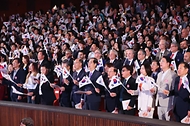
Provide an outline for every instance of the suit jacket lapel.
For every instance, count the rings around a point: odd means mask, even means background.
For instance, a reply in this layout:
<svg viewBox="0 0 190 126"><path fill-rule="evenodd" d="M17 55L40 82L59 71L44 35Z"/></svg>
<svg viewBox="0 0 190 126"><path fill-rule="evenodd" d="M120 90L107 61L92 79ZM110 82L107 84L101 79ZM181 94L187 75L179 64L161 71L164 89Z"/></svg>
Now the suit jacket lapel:
<svg viewBox="0 0 190 126"><path fill-rule="evenodd" d="M168 81L168 75L172 74L171 73L170 71L172 70L170 70L169 71L168 70L163 79L161 77L161 84L166 84Z"/></svg>

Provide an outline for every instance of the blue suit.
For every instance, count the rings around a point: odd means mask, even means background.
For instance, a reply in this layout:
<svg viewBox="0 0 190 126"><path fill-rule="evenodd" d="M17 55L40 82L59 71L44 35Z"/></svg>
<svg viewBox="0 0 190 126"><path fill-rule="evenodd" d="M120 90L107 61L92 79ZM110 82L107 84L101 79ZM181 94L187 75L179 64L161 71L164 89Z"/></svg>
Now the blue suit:
<svg viewBox="0 0 190 126"><path fill-rule="evenodd" d="M112 89L107 88L109 89L107 90L110 90L111 93L116 93L117 94L116 97L111 97L109 92L106 90L105 91L105 96L106 108L107 112L111 112L115 110L115 108L118 108L119 98L119 94L118 96L119 92L119 87L119 86Z"/></svg>
<svg viewBox="0 0 190 126"><path fill-rule="evenodd" d="M12 80L18 84L24 84L25 82L26 76L24 71L21 67L17 72L13 78L14 71L12 72L10 76ZM11 87L10 96L12 101L18 102L17 97L18 99L18 94L13 93L12 91L13 91ZM10 85L14 87L17 91L23 92L23 88L19 87L15 84L11 82L10 81Z"/></svg>
<svg viewBox="0 0 190 126"><path fill-rule="evenodd" d="M85 91L90 91L93 93L89 95L84 94L83 97L85 103L84 105L84 109L89 110L99 110L99 107L101 99L101 93L97 93L95 90L95 89L92 84L89 84L83 87L84 92ZM94 70L93 75L92 73L91 77L89 77L92 82L97 89L98 87L101 91L102 86L96 83L96 81L101 74L101 73L96 70ZM89 72L86 74L89 75Z"/></svg>
<svg viewBox="0 0 190 126"><path fill-rule="evenodd" d="M123 66L128 65L134 66L134 61L136 60L133 59L130 64L130 61L126 58L122 60L122 64Z"/></svg>
<svg viewBox="0 0 190 126"><path fill-rule="evenodd" d="M79 103L81 99L81 94L77 94L73 92L80 90L78 85L77 85L73 83L71 93L71 97L72 107L76 107L74 106ZM84 70L82 69L77 75L77 72L74 72L73 74L73 78L79 82L82 80L82 79L86 74Z"/></svg>
<svg viewBox="0 0 190 126"><path fill-rule="evenodd" d="M188 111L190 111L190 94L186 88L185 88L183 83L178 91L178 86L180 81L180 77L176 77L175 81L174 90L170 91L170 94L168 95L174 95L174 100L173 107L174 105L173 111L175 115L176 119L176 121L180 122L186 115L187 117ZM189 75L187 76L189 83L190 81L190 76Z"/></svg>

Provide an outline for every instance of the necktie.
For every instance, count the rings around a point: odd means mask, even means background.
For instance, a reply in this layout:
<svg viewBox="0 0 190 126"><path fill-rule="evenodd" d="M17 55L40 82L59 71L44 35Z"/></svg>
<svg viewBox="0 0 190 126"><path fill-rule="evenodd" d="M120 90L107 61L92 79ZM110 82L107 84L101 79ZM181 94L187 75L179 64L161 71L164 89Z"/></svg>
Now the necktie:
<svg viewBox="0 0 190 126"><path fill-rule="evenodd" d="M178 91L179 91L182 84L182 80L181 77L178 85Z"/></svg>
<svg viewBox="0 0 190 126"><path fill-rule="evenodd" d="M186 51L186 50L184 48L183 53L184 55Z"/></svg>
<svg viewBox="0 0 190 126"><path fill-rule="evenodd" d="M163 53L161 53L161 58L163 55Z"/></svg>
<svg viewBox="0 0 190 126"><path fill-rule="evenodd" d="M13 79L14 79L16 74L16 70L14 70L13 75Z"/></svg>
<svg viewBox="0 0 190 126"><path fill-rule="evenodd" d="M92 74L92 72L89 73L89 78L91 78Z"/></svg>
<svg viewBox="0 0 190 126"><path fill-rule="evenodd" d="M169 57L172 59L173 59L174 54L172 53L173 54Z"/></svg>
<svg viewBox="0 0 190 126"><path fill-rule="evenodd" d="M162 51L160 54L160 57L159 58L161 59L163 55Z"/></svg>
<svg viewBox="0 0 190 126"><path fill-rule="evenodd" d="M129 65L129 60L126 58L124 63L123 66L128 65Z"/></svg>
<svg viewBox="0 0 190 126"><path fill-rule="evenodd" d="M120 94L120 98L119 99L121 103L123 100L123 93L125 89L122 87ZM128 81L124 80L123 85L126 86L127 82Z"/></svg>
<svg viewBox="0 0 190 126"><path fill-rule="evenodd" d="M140 67L142 65L142 61L140 61Z"/></svg>
<svg viewBox="0 0 190 126"><path fill-rule="evenodd" d="M77 80L78 76L78 72L77 71L74 77L75 80Z"/></svg>

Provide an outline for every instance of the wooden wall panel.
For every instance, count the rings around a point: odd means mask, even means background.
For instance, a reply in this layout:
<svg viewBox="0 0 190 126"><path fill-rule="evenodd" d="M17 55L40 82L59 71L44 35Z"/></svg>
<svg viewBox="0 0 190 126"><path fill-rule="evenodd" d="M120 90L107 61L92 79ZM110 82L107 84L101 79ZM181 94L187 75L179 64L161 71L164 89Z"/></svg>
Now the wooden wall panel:
<svg viewBox="0 0 190 126"><path fill-rule="evenodd" d="M104 112L91 111L79 110L68 108L53 106L34 105L25 103L21 103L11 102L0 101L0 126L18 126L20 122L21 119L25 117L30 117L34 120L35 124L33 125L38 126L180 126L178 125L182 126L184 125L174 122L170 122L162 121L155 119L151 119L141 118L133 116L122 115L118 114L118 115L113 114Z"/></svg>

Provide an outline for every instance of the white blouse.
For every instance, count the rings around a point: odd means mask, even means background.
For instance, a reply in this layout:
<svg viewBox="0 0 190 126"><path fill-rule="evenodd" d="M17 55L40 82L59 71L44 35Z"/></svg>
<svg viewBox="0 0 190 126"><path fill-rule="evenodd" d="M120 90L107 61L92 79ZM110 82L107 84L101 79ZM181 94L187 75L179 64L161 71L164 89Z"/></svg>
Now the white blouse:
<svg viewBox="0 0 190 126"><path fill-rule="evenodd" d="M23 86L25 87L23 88L30 89L35 89L37 85L37 84L35 80L35 79L39 80L40 75L38 72L35 77L33 74L34 73L31 73L28 79L27 84L26 82Z"/></svg>
<svg viewBox="0 0 190 126"><path fill-rule="evenodd" d="M156 85L152 84L155 83L154 79L150 77L141 75L137 77L136 82L137 84L138 82L138 88L135 92L135 94L138 94L138 110L144 110L146 111L148 107L151 107L152 109L153 105L153 95L155 94L151 93L150 89L154 87Z"/></svg>

